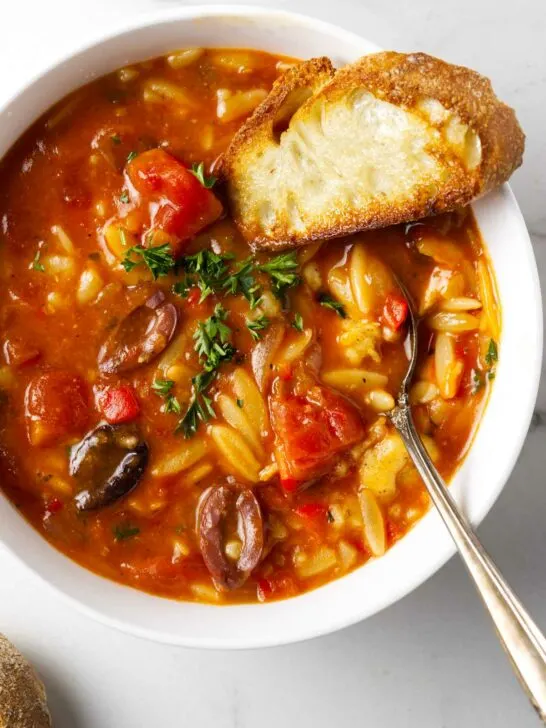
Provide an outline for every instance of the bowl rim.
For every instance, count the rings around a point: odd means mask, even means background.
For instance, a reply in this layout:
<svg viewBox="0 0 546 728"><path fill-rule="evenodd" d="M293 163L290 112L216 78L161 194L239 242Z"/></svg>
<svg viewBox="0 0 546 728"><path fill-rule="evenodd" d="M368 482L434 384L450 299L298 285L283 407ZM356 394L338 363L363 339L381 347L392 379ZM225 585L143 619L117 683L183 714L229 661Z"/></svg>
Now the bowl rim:
<svg viewBox="0 0 546 728"><path fill-rule="evenodd" d="M0 536L0 544L13 554L20 563L35 574L81 612L106 625L145 639L181 646L216 649L245 649L295 643L333 632L359 622L399 600L429 578L454 554L456 549L446 532L436 543L435 552L394 590L375 600L371 608L349 609L342 613L327 613L318 626L303 619L292 633L255 635L247 638L240 635L207 638L202 636L182 635L169 630L146 627L112 616L107 610L86 604L85 597L76 596L40 570L34 561ZM131 32L147 29L170 20L179 21L212 18L254 19L264 22L269 18L303 26L353 45L375 45L359 35L328 22L299 13L262 7L234 5L211 5L207 6L188 6L139 14L134 20L113 22L106 33L95 33L76 43L18 89L0 108L0 119L8 112L13 103L62 64L70 62L78 55ZM503 473L472 515L471 522L475 526L485 517L504 488L523 446L536 400L541 372L543 336L542 319L542 303L538 273L527 228L510 187L506 184L476 204L473 209L489 204L485 200L493 196L510 212L518 241L525 253L530 293L535 308L530 313L535 323L534 359L525 365L527 386L518 431L514 433L511 449L503 462ZM240 611L243 618L258 608L265 612L274 605L298 603L304 605L302 614L316 598L316 594L326 592L329 585L349 579L363 569L357 571L297 597L272 604L223 605L221 610L212 605L198 604L197 609L204 611ZM44 549L51 549L79 570L83 570L93 579L108 580L80 566L57 550L37 534ZM438 513L431 511L421 521L434 520L442 527ZM417 529L418 525L388 553L402 546ZM115 582L109 582L132 593L143 593ZM378 562L374 560L365 565L367 569L373 568ZM471 456L471 447L462 464ZM162 598L145 595L156 601ZM486 414L489 402L481 418Z"/></svg>

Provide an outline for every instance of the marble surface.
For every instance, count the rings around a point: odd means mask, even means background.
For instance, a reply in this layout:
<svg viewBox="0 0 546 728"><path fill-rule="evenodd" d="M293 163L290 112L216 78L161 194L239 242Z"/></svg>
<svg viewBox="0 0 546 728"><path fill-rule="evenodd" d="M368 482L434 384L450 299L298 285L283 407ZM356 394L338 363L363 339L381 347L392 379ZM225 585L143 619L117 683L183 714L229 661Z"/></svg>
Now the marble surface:
<svg viewBox="0 0 546 728"><path fill-rule="evenodd" d="M278 725L321 728L334 724L340 726L451 728L487 726L529 728L539 723L521 693L459 561L453 558L439 573L411 595L375 617L342 632L301 645L242 653L200 652L152 644L110 630L77 613L0 549L0 628L28 654L43 676L50 695L55 728L177 728L181 726L228 728L272 728ZM423 50L476 68L491 78L499 95L516 108L527 137L526 162L512 182L533 238L542 284L546 284L546 43L546 7L543 0L520 0L516 3L496 0L365 0L288 0L270 4L314 15L358 31L383 46L403 50ZM546 387L543 382L531 431L509 483L479 531L483 541L539 623L546 629L545 529L546 509L545 480ZM21 0L1 2L0 103L59 53L127 16L176 4L170 0Z"/></svg>

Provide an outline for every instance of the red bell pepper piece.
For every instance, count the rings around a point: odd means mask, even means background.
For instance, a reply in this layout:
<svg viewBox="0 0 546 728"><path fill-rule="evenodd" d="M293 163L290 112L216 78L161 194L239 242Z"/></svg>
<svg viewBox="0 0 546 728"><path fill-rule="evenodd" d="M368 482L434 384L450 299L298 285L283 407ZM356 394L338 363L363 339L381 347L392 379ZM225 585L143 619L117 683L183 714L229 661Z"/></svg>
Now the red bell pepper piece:
<svg viewBox="0 0 546 728"><path fill-rule="evenodd" d="M140 412L140 406L133 388L129 385L122 385L118 387L110 387L103 392L100 398L100 407L107 421L112 424L126 423L136 419Z"/></svg>
<svg viewBox="0 0 546 728"><path fill-rule="evenodd" d="M399 292L391 292L386 296L382 318L384 323L393 330L396 331L402 326L406 319L408 314L408 304L405 298Z"/></svg>

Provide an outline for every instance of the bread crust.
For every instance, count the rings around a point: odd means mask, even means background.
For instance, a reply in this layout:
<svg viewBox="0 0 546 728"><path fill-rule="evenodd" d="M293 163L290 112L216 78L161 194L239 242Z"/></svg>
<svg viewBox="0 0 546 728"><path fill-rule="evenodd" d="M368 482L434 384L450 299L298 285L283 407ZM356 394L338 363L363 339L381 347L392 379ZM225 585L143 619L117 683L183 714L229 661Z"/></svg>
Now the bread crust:
<svg viewBox="0 0 546 728"><path fill-rule="evenodd" d="M242 233L253 247L261 249L279 249L301 245L313 240L340 236L363 230L416 220L433 214L449 211L466 204L505 182L521 163L524 146L524 136L512 109L496 98L489 80L467 68L453 65L422 53L403 54L394 52L382 52L364 57L334 73L331 63L326 58L314 59L295 66L276 81L270 94L238 131L222 160L221 170L227 182L233 216ZM353 92L362 90L411 114L427 120L420 103L424 98L437 102L478 136L481 147L481 158L476 168L471 170L445 145L445 149L435 149L436 157L448 172L445 184L432 186L425 179L413 189L411 197L385 204L385 200L370 200L364 207L347 204L336 205L334 213L318 215L302 230L291 230L282 217L266 230L254 216L245 215L242 203L251 193L245 180L246 154L272 146L276 118L290 94L297 88L310 88L313 93L298 109L295 118L305 120L319 104L343 103Z"/></svg>

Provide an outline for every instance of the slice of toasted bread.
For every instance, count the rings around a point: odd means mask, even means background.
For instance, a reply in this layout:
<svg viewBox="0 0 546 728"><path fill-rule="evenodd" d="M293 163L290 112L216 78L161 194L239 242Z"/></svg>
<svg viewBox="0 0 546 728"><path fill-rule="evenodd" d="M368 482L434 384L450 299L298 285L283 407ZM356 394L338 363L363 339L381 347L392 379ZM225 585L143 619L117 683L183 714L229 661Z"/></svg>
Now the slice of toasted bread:
<svg viewBox="0 0 546 728"><path fill-rule="evenodd" d="M413 220L459 207L506 181L521 162L525 139L512 109L497 99L488 80L475 72L420 53L408 54L384 52L364 57L334 73L328 59L314 59L295 66L276 81L270 94L239 130L223 158L221 168L227 183L233 217L247 240L257 248L272 249L300 245L305 242Z"/></svg>

